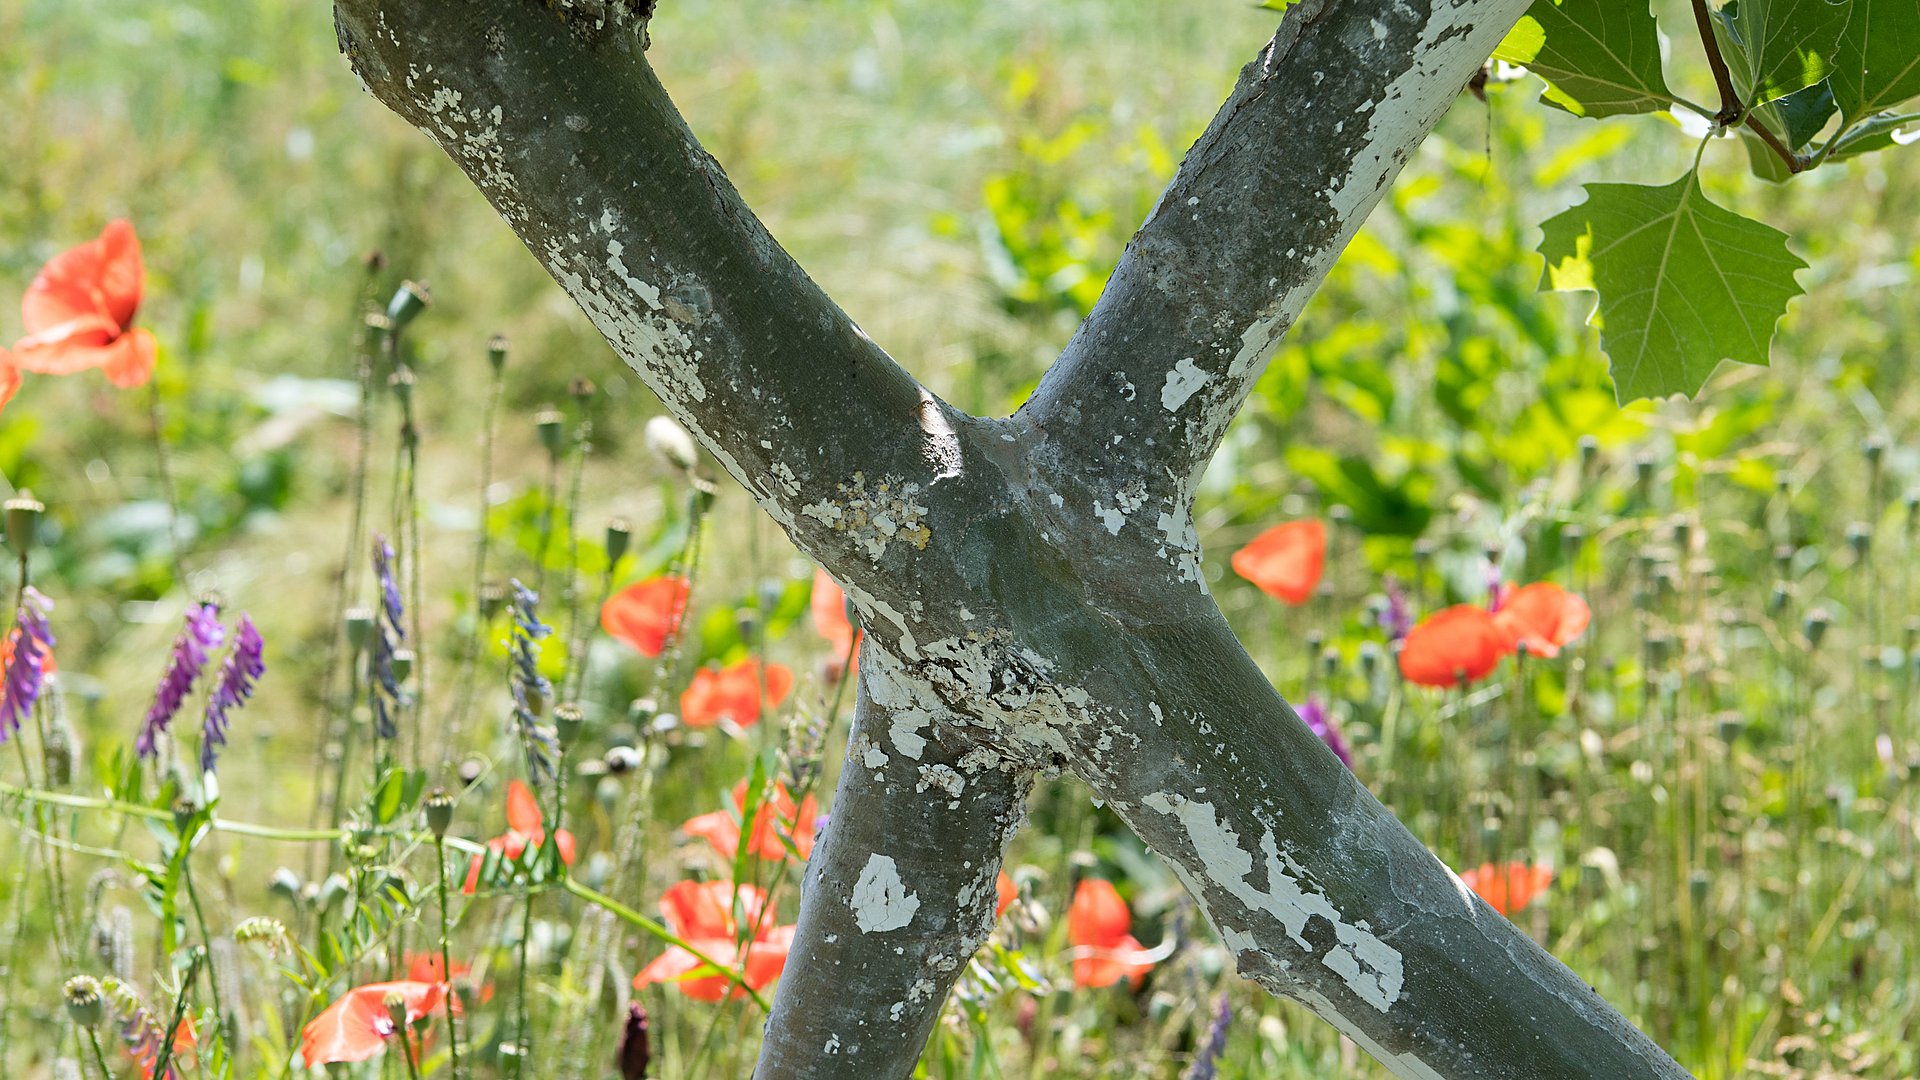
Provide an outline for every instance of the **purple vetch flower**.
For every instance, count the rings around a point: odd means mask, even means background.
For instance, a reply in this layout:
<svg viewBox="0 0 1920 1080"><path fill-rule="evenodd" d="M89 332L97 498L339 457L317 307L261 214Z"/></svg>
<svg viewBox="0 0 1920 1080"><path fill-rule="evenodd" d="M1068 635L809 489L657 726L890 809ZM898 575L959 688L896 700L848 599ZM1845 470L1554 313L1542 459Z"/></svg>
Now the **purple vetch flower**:
<svg viewBox="0 0 1920 1080"><path fill-rule="evenodd" d="M225 631L219 622L217 604L199 603L190 606L185 617L185 625L174 641L169 664L156 689L153 702L144 719L136 743L137 757L146 758L156 754L158 735L167 729L214 651L225 641Z"/></svg>
<svg viewBox="0 0 1920 1080"><path fill-rule="evenodd" d="M1390 643L1403 640L1413 627L1414 619L1404 590L1397 578L1390 573L1383 577L1382 586L1386 599L1386 605L1379 617L1379 624Z"/></svg>
<svg viewBox="0 0 1920 1080"><path fill-rule="evenodd" d="M1298 714L1309 730L1323 741L1348 768L1352 769L1351 753L1344 739L1333 722L1329 709L1317 695L1310 695L1298 709Z"/></svg>
<svg viewBox="0 0 1920 1080"><path fill-rule="evenodd" d="M391 740L398 736L398 727L394 717L402 694L394 670L394 657L399 644L405 641L404 610L394 569L395 552L383 535L375 534L373 550L376 578L381 594L379 614L375 616L370 656L371 672L369 695L376 737Z"/></svg>
<svg viewBox="0 0 1920 1080"><path fill-rule="evenodd" d="M4 673L0 677L0 745L11 738L31 713L43 687L50 650L55 641L47 619L53 603L33 587L23 589L14 625L7 635Z"/></svg>
<svg viewBox="0 0 1920 1080"><path fill-rule="evenodd" d="M1223 992L1218 1000L1213 1020L1209 1028L1207 1040L1186 1075L1185 1080L1215 1080L1218 1062L1226 1048L1229 1027L1233 1014L1229 995Z"/></svg>
<svg viewBox="0 0 1920 1080"><path fill-rule="evenodd" d="M265 671L263 655L264 643L249 616L243 612L237 620L233 645L222 665L219 680L208 702L203 728L201 762L203 771L211 773L215 769L217 748L225 745L230 711L243 705L250 697L255 685Z"/></svg>
<svg viewBox="0 0 1920 1080"><path fill-rule="evenodd" d="M539 641L551 634L551 628L541 622L537 614L538 594L528 589L516 579L511 582L512 598L511 604L512 626L508 645L511 659L510 684L513 701L513 714L526 751L530 776L536 780L553 777L555 769L554 760L558 749L554 731L538 722L552 693L551 684L538 669Z"/></svg>

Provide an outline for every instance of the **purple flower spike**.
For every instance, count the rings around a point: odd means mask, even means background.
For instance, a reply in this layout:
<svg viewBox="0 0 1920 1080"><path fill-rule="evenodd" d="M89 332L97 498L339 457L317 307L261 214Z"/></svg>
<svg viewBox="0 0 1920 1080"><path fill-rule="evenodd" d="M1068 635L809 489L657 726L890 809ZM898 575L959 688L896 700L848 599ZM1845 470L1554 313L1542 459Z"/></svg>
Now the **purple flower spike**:
<svg viewBox="0 0 1920 1080"><path fill-rule="evenodd" d="M395 552L384 536L374 536L373 555L376 576L381 595L381 614L375 621L371 658L370 702L376 736L382 739L396 739L399 734L396 718L401 698L401 689L394 668L394 658L400 643L405 641L404 610L394 568Z"/></svg>
<svg viewBox="0 0 1920 1080"><path fill-rule="evenodd" d="M156 689L154 700L144 720L136 742L137 755L142 759L156 754L158 735L167 729L215 650L225 641L225 632L218 620L218 607L211 602L191 605L186 615L184 628L174 642L168 667Z"/></svg>
<svg viewBox="0 0 1920 1080"><path fill-rule="evenodd" d="M263 655L264 643L249 616L243 612L236 623L234 644L222 665L219 680L208 703L203 728L201 763L204 772L214 772L218 748L226 744L230 710L240 707L249 699L257 682L265 671Z"/></svg>
<svg viewBox="0 0 1920 1080"><path fill-rule="evenodd" d="M1410 607L1404 590L1397 579L1388 574L1383 581L1383 590L1387 599L1386 609L1381 617L1381 625L1387 636L1389 642L1401 641L1411 630L1414 623Z"/></svg>
<svg viewBox="0 0 1920 1080"><path fill-rule="evenodd" d="M16 621L7 638L8 646L4 674L0 679L0 745L11 738L30 714L42 690L50 648L55 642L47 618L52 606L51 601L32 587L27 587L22 594L22 601L16 613Z"/></svg>
<svg viewBox="0 0 1920 1080"><path fill-rule="evenodd" d="M1226 1050L1229 1028L1233 1013L1229 996L1223 992L1218 1000L1213 1021L1210 1026L1207 1040L1186 1076L1186 1080L1216 1080L1218 1062Z"/></svg>
<svg viewBox="0 0 1920 1080"><path fill-rule="evenodd" d="M1349 770L1353 769L1350 750L1333 722L1328 707L1316 696L1309 696L1299 709L1298 714L1307 727L1328 746Z"/></svg>

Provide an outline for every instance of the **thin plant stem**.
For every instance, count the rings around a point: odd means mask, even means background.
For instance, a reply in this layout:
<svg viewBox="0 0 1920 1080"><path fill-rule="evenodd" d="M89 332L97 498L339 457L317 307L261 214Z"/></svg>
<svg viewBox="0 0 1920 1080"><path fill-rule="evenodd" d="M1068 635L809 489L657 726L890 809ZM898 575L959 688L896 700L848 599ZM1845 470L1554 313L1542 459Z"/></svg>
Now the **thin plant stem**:
<svg viewBox="0 0 1920 1080"><path fill-rule="evenodd" d="M93 1061L99 1069L104 1080L112 1080L113 1073L106 1063L102 1049L96 1033L93 1028L89 1027L85 1029L88 1044L90 1045Z"/></svg>
<svg viewBox="0 0 1920 1080"><path fill-rule="evenodd" d="M464 641L458 667L459 674L457 695L454 707L443 730L442 759L450 759L475 700L476 682L474 677L485 620L484 597L490 542L489 514L498 412L504 393L504 364L494 366L483 412L479 491L472 591L472 622Z"/></svg>
<svg viewBox="0 0 1920 1080"><path fill-rule="evenodd" d="M439 918L439 943L442 962L442 975L447 984L446 1009L449 1032L450 1067L452 1080L460 1080L461 1072L457 1010L455 1006L454 977L450 951L450 927L444 837L435 836L435 853Z"/></svg>
<svg viewBox="0 0 1920 1080"><path fill-rule="evenodd" d="M149 1075L158 1080L167 1080L174 1047L175 1035L184 1019L190 999L193 984L207 955L204 949L194 951L181 981L179 992L175 1002L173 1016L161 1036L161 1049L156 1062Z"/></svg>
<svg viewBox="0 0 1920 1080"><path fill-rule="evenodd" d="M530 889L523 901L515 988L516 1040L514 1062L510 1076L517 1078L524 1075L524 1066L531 1049L530 1018L526 994L526 984L534 894Z"/></svg>
<svg viewBox="0 0 1920 1080"><path fill-rule="evenodd" d="M197 926L208 956L207 975L217 1017L223 1036L230 1047L238 1047L237 1034L232 1028L232 1021L226 1006L226 1000L221 993L217 975L217 965L211 962L211 951L213 940L206 921L191 869L191 849L182 858L182 878L186 886ZM188 843L188 838L182 837L182 844Z"/></svg>

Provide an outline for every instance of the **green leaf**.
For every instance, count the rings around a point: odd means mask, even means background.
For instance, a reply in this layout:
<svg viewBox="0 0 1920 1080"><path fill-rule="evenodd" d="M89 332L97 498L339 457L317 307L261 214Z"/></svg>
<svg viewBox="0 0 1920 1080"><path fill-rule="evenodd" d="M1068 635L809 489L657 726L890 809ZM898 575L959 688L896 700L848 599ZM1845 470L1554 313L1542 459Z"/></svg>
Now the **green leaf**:
<svg viewBox="0 0 1920 1080"><path fill-rule="evenodd" d="M1852 16L1834 54L1832 81L1836 100L1848 125L1920 93L1920 0L1852 0Z"/></svg>
<svg viewBox="0 0 1920 1080"><path fill-rule="evenodd" d="M1750 107L1773 101L1826 79L1838 44L1853 8L1849 0L1739 0L1726 4L1716 15L1714 28L1738 92Z"/></svg>
<svg viewBox="0 0 1920 1080"><path fill-rule="evenodd" d="M1823 81L1753 109L1754 118L1780 137L1790 149L1799 152L1810 143L1836 111L1830 83ZM1749 156L1751 170L1756 176L1774 183L1784 182L1793 175L1775 152L1750 130L1741 128L1740 136Z"/></svg>
<svg viewBox="0 0 1920 1080"><path fill-rule="evenodd" d="M1658 112L1673 100L1663 78L1656 22L1647 3L1624 0L1536 0L1493 54L1498 59L1525 66L1549 85L1542 99L1573 114L1596 118L1624 114Z"/></svg>
<svg viewBox="0 0 1920 1080"><path fill-rule="evenodd" d="M1620 401L1695 393L1723 358L1766 366L1773 328L1791 298L1803 292L1793 274L1807 265L1786 248L1786 234L1708 202L1691 171L1670 185L1588 184L1586 202L1545 221L1539 251L1547 260L1540 287L1555 290L1593 290L1599 293L1596 313Z"/></svg>

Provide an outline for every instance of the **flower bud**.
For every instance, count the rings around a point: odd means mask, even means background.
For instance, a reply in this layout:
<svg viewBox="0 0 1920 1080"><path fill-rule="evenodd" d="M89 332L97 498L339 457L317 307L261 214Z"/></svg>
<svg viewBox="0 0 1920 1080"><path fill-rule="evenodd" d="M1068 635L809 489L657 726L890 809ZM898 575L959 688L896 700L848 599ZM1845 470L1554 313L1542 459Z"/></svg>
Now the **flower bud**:
<svg viewBox="0 0 1920 1080"><path fill-rule="evenodd" d="M24 556L35 543L39 522L45 510L45 505L34 499L29 491L22 490L17 497L6 501L4 505L6 540L18 556Z"/></svg>
<svg viewBox="0 0 1920 1080"><path fill-rule="evenodd" d="M455 806L453 797L444 788L435 788L428 796L424 805L425 816L429 829L438 840L444 838L451 824Z"/></svg>
<svg viewBox="0 0 1920 1080"><path fill-rule="evenodd" d="M430 295L426 285L410 281L403 281L391 298L386 310L386 316L392 323L396 333L405 329L430 303Z"/></svg>
<svg viewBox="0 0 1920 1080"><path fill-rule="evenodd" d="M684 427L670 417L662 415L650 418L644 426L644 440L649 449L668 465L681 472L691 472L698 463L698 450L693 438Z"/></svg>

